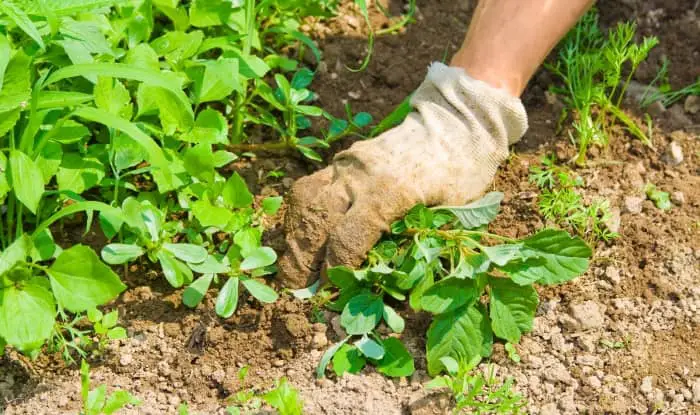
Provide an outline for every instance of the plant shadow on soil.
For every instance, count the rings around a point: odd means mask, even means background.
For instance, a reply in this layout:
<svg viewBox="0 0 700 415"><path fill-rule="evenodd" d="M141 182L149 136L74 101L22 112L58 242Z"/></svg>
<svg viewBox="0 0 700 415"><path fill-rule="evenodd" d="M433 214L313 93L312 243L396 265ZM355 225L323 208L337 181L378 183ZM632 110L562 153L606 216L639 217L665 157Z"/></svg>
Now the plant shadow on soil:
<svg viewBox="0 0 700 415"><path fill-rule="evenodd" d="M496 347L493 361L517 379L536 411L556 397L569 396L578 407L599 412L626 413L634 408L646 413L647 401L637 391L642 378L652 374L659 388L677 390L688 387L686 380L700 377L700 342L697 337L698 313L685 317L682 301L698 303L698 229L698 126L700 114L678 114L670 109L655 120L654 151L615 130L609 148L590 152L591 167L578 171L587 180L587 196L606 196L614 207L622 206L625 197L637 194L636 186L649 180L664 190L682 192L687 201L668 215L644 201L642 214L621 213L621 238L609 245L600 244L591 270L574 283L539 291L543 302L534 333L523 340L521 367L508 361L501 347ZM145 265L135 265L126 273L119 269L130 289L114 304L130 338L109 346L105 353L92 360L93 382L126 389L145 401L141 407L124 413L174 413L179 402L188 402L197 413L221 413L226 398L245 387L264 391L278 377L286 375L303 396L308 414L416 413L445 413L445 398L427 393L420 384L425 380L424 335L428 321L424 316L409 313L403 339L416 358L417 373L410 381L388 380L368 371L361 377L316 381L313 370L328 343L340 339L329 312L322 314L329 324L315 323L311 305L285 295L274 305L262 305L243 294L238 311L230 319L220 320L215 314L212 291L194 311L181 304L181 290L174 290ZM358 67L366 54L366 29L359 14L345 1L339 17L320 29L324 58L311 89L319 94L317 105L340 117L347 101L355 112L368 111L379 121L419 85L430 62L451 56L460 44L475 4L470 1L419 1L416 21L397 34L377 37L370 66L363 72L350 72L345 67ZM528 167L550 152L566 159L572 157L576 149L555 130L560 107L547 101L544 93L554 79L541 69L522 96L530 118L530 129L498 176L493 188L505 193L504 209L491 230L519 238L545 226L536 211L535 187L528 182ZM679 88L696 80L698 54L698 18L686 18L687 11L693 9L695 1L652 1L600 2L601 20L605 28L621 20L638 19L641 34L659 36L661 42L635 80L646 84L653 78L661 53L671 58L671 84ZM65 368L58 356L43 356L31 363L12 353L0 360L0 410L10 414L74 413L79 407L79 378L77 368ZM318 168L296 158L268 159L241 159L231 167L241 172L256 195L285 194L294 180ZM569 306L591 300L604 310L606 325L589 330L569 329L559 322ZM687 160L677 167L668 167L659 158L670 139L680 142ZM533 362L553 362L546 371L565 361L573 381L551 380ZM80 239L83 229L66 226L67 241L80 240L99 249L102 243L97 230ZM609 350L597 345L601 339L622 337L626 332L634 338L631 349ZM280 251L284 248L280 216L265 236L269 245ZM389 21L374 9L371 20L375 28L387 27ZM283 166L288 175L282 179L266 178L267 172ZM594 354L598 360L592 368L577 362L580 357ZM653 317L661 309L674 307L680 316ZM245 386L237 376L240 367L251 367ZM605 385L597 389L587 383L590 376L598 376ZM392 0L389 9L395 14L403 9L403 1ZM630 300L637 312L620 305L620 299ZM345 140L332 150L348 147L350 140ZM543 378L540 387L530 378ZM683 410L700 410L691 404ZM622 277L613 280L613 269ZM566 414L572 409L558 405ZM678 376L679 367L688 369Z"/></svg>

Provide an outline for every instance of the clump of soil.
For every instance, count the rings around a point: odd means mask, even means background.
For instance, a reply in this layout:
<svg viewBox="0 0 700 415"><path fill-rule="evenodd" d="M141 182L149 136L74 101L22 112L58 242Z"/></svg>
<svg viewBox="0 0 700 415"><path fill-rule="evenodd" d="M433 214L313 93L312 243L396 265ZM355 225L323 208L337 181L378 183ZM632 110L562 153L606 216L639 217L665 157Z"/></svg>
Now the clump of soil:
<svg viewBox="0 0 700 415"><path fill-rule="evenodd" d="M620 238L597 247L590 271L569 284L540 290L541 301L533 333L524 337L518 349L523 361L515 365L497 345L492 361L499 377L513 376L518 390L528 398L527 412L545 414L608 413L700 413L700 269L699 114L685 111L682 101L654 118L653 149L642 145L620 130L614 132L609 148L590 150L588 167L576 171L584 178L586 198L607 197L619 219ZM215 317L212 292L194 312L181 305L181 293L137 267L126 279L131 287L116 305L129 334L128 339L111 344L103 354L91 361L93 383L128 390L144 402L124 414L173 414L182 401L195 413L223 413L229 399L240 389L266 390L282 375L301 391L308 414L417 414L446 413L450 403L446 396L425 391L424 335L427 320L406 310L407 328L402 339L416 356L417 372L409 379L387 379L369 369L357 376L316 380L313 370L330 343L341 339L335 315L313 311L311 305L285 296L275 304L262 306L250 297L241 298L239 311L227 321ZM312 88L320 94L318 104L339 117L348 102L356 112L367 111L380 120L422 81L428 63L453 54L464 36L473 7L473 1L419 1L416 22L395 35L377 37L370 66L364 72L349 72L345 66L356 67L366 54L366 27L349 0L343 3L340 17L310 30L324 33L320 42L325 55ZM541 70L522 97L530 116L530 129L499 173L493 188L505 193L504 208L491 230L520 238L545 226L536 209L536 189L528 181L528 170L545 154L572 155L576 149L555 129L560 107L544 97L553 77ZM628 0L623 2L600 1L602 24L610 26L621 20L636 19L642 34L659 36L660 44L635 78L645 84L652 80L662 55L671 58L670 79L676 89L697 79L700 29L695 0L673 2ZM0 360L0 414L75 414L79 408L79 376L76 368L67 368L54 356L45 356L32 363L12 353ZM313 170L295 159L260 159L240 165L252 189L264 194L285 194L295 179ZM658 210L641 190L646 182L672 194L675 205L670 212ZM685 159L675 166L662 156L671 142L679 144ZM376 10L372 13L373 28L384 27L391 20ZM279 225L265 238L276 248L282 248ZM267 178L266 173L283 166L289 174L283 179ZM237 374L242 366L251 367L245 384L241 384ZM391 0L389 11L401 11L403 2Z"/></svg>

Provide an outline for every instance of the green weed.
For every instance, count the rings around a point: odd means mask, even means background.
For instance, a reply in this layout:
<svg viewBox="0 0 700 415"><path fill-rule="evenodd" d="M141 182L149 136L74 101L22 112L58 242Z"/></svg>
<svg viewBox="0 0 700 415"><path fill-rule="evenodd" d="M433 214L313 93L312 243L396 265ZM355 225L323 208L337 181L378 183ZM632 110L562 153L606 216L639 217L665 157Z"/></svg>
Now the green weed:
<svg viewBox="0 0 700 415"><path fill-rule="evenodd" d="M560 44L556 62L545 66L553 73L558 76L564 85L551 87L553 91L563 97L566 107L565 111L571 112L574 118L572 125L575 134L571 135L572 140L578 144L579 150L575 160L577 164L584 165L587 149L592 145L607 145L609 128L618 121L635 137L650 146L650 138L639 128L635 122L621 110L620 104L631 79L640 63L646 59L650 50L659 43L656 37L645 38L638 44L633 41L637 26L632 22L620 23L605 36L599 29L597 10L593 9L583 16L577 24Z"/></svg>
<svg viewBox="0 0 700 415"><path fill-rule="evenodd" d="M89 309L86 315L78 313L69 321L68 316L64 315L56 322L49 344L49 351L60 353L66 363L71 364L76 363L74 356L75 353L82 359L86 359L88 355L93 356L101 354L109 341L127 338L126 330L122 327L117 325L118 321L118 311L114 310L106 314L96 309ZM92 327L87 325L85 317Z"/></svg>
<svg viewBox="0 0 700 415"><path fill-rule="evenodd" d="M111 394L107 395L106 385L103 384L91 390L89 369L89 365L84 359L81 363L80 375L81 373L81 396L83 405L80 415L110 415L124 408L128 405L132 405L136 406L140 404L140 400L135 397L128 392L123 390L117 390Z"/></svg>
<svg viewBox="0 0 700 415"><path fill-rule="evenodd" d="M434 316L427 334L427 369L432 376L446 370L446 359L476 361L490 355L496 337L516 345L523 334L530 331L539 297L532 284L559 284L577 277L587 269L591 251L584 241L559 230L545 229L530 237L520 240L489 233L484 227L497 216L503 195L495 192L465 206L427 208L421 205L415 207L401 220L392 224L391 233L373 248L365 265L356 271L342 266L327 270L333 296L327 307L341 313L340 322L348 336L331 347L323 356L317 370L317 376L323 377L330 362L336 374L357 373L367 364L373 364L380 373L393 377L410 376L414 371L414 359L398 337L381 337L376 330L382 321L395 333L403 333L405 322L393 305L405 302L415 311L426 311Z"/></svg>
<svg viewBox="0 0 700 415"><path fill-rule="evenodd" d="M546 220L554 222L561 226L570 228L591 243L597 240L607 241L619 237L617 233L611 231L607 226L612 216L610 209L609 201L602 199L597 199L588 204L584 203L582 194L576 189L584 184L581 177L572 173L564 167L557 165L554 156L542 158L542 167L534 166L530 169L530 175L529 180L540 188L541 192L538 198L538 210Z"/></svg>
<svg viewBox="0 0 700 415"><path fill-rule="evenodd" d="M662 191L657 189L655 185L651 183L647 183L644 189L647 198L653 202L657 208L664 211L672 209L672 204L670 200L670 196L668 192Z"/></svg>
<svg viewBox="0 0 700 415"><path fill-rule="evenodd" d="M443 360L449 374L437 377L427 384L427 389L446 389L450 391L455 402L454 414L464 413L475 414L519 414L521 409L525 406L526 402L522 395L515 393L512 389L513 381L510 377L500 384L497 380L492 365L488 365L486 374L476 368L480 359L474 359L470 362L461 361L461 363L450 357L444 357Z"/></svg>

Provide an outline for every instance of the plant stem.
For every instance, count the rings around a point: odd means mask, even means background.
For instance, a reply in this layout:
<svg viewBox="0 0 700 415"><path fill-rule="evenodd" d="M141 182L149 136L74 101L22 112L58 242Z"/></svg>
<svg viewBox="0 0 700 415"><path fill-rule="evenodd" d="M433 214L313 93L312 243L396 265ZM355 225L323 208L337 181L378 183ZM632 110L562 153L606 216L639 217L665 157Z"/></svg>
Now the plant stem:
<svg viewBox="0 0 700 415"><path fill-rule="evenodd" d="M239 144L229 144L227 147L228 150L234 152L262 151L279 152L285 152L291 150L293 146L291 146L285 142L277 142L273 143L247 144L243 143Z"/></svg>

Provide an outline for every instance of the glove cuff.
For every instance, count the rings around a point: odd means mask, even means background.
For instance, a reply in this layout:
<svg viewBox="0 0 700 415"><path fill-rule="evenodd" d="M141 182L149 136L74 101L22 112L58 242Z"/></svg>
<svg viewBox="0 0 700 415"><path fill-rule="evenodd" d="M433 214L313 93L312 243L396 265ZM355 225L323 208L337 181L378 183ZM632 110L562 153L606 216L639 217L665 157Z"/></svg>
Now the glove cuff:
<svg viewBox="0 0 700 415"><path fill-rule="evenodd" d="M504 90L496 88L482 81L470 77L462 68L450 67L439 62L434 62L429 66L426 78L411 99L412 106L422 113L432 111L425 107L424 103L438 103L444 99L449 103L453 110L457 111L465 123L471 126L484 128L488 134L497 141L512 144L521 139L528 127L527 113L520 99L511 95ZM442 96L437 98L436 93Z"/></svg>

